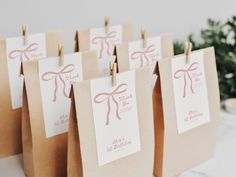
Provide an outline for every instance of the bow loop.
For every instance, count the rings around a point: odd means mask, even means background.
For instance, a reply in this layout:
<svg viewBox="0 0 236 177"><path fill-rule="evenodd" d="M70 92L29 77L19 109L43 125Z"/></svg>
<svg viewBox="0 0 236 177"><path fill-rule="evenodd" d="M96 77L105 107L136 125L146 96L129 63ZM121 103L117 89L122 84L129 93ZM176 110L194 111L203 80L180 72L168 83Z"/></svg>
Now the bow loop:
<svg viewBox="0 0 236 177"><path fill-rule="evenodd" d="M122 93L126 91L127 91L128 86L126 85L128 84L120 84L112 93L112 95L114 95Z"/></svg>
<svg viewBox="0 0 236 177"><path fill-rule="evenodd" d="M187 82L187 78L189 79L190 83L190 90L193 94L194 92L193 85L192 76L189 74L193 71L197 70L198 68L198 64L199 63L195 62L193 63L186 69L178 69L174 74L174 78L177 79L183 78L184 84L183 98L187 97L186 96Z"/></svg>
<svg viewBox="0 0 236 177"><path fill-rule="evenodd" d="M98 94L94 99L94 102L97 103L101 103L108 99L110 95L109 93L102 93Z"/></svg>
<svg viewBox="0 0 236 177"><path fill-rule="evenodd" d="M71 73L74 69L74 65L73 64L70 64L66 65L63 69L62 67L62 71L61 69L59 73L62 74L64 74Z"/></svg>
<svg viewBox="0 0 236 177"><path fill-rule="evenodd" d="M150 61L150 57L149 57L154 51L155 53L156 47L155 45L151 45L149 46L143 50L141 51L137 51L133 53L132 52L131 58L132 60L136 60L139 59L140 61L140 67L143 67L144 65L144 58L146 61L148 66L150 62L149 59Z"/></svg>
<svg viewBox="0 0 236 177"><path fill-rule="evenodd" d="M60 75L66 74L72 72L74 69L74 65L72 64L68 64L70 65L67 65L60 70L61 71L56 72L52 71L44 73L42 76L42 80L47 81L48 81L55 78L56 77Z"/></svg>
<svg viewBox="0 0 236 177"><path fill-rule="evenodd" d="M111 46L111 45L108 40L111 39L115 38L116 36L116 32L114 31L112 31L108 33L103 36L98 36L93 38L92 41L93 44L98 44L100 45L100 49L99 58L102 58L104 50L105 50L107 55L112 55L110 54Z"/></svg>
<svg viewBox="0 0 236 177"><path fill-rule="evenodd" d="M17 49L19 50L14 50L10 52L8 56L9 56L10 59L15 59L20 58L21 62L22 62L25 60L23 59L30 60L29 53L36 51L38 49L38 45L37 43L33 43L31 44L24 49L21 50Z"/></svg>
<svg viewBox="0 0 236 177"><path fill-rule="evenodd" d="M92 43L96 44L109 39L117 37L116 36L116 32L114 31L112 31L108 33L103 36L99 36L95 37L92 39Z"/></svg>
<svg viewBox="0 0 236 177"><path fill-rule="evenodd" d="M97 94L94 98L94 102L97 103L101 103L105 101L106 101L107 105L107 114L106 125L109 125L110 119L109 121L110 117L111 107L111 103L115 104L116 108L116 118L120 120L121 119L119 113L119 105L115 97L115 95L118 95L125 92L126 90L127 92L128 86L127 84L120 84L116 89L111 92L103 92L99 94ZM110 99L111 98L113 99Z"/></svg>
<svg viewBox="0 0 236 177"><path fill-rule="evenodd" d="M70 73L73 71L74 71L74 65L72 64L68 64L59 71L58 72L50 71L43 74L41 78L44 81L49 81L54 79L55 88L54 89L54 96L53 100L54 102L56 101L56 97L58 88L58 77L61 82L63 86L63 93L65 97L67 97L66 90L66 83L62 76L62 75Z"/></svg>

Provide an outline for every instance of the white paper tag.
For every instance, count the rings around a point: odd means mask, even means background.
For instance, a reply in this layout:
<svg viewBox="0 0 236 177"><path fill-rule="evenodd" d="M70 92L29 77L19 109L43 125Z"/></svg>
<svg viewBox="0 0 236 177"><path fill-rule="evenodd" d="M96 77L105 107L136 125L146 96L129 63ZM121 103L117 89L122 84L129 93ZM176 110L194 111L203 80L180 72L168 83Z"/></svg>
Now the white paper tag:
<svg viewBox="0 0 236 177"><path fill-rule="evenodd" d="M115 62L115 56L110 56L108 57L104 57L98 60L99 70L99 76L109 76L110 74L110 62L113 63Z"/></svg>
<svg viewBox="0 0 236 177"><path fill-rule="evenodd" d="M134 69L146 66L149 66L153 64L160 59L161 59L162 55L161 50L161 37L159 36L155 36L157 37L148 38L147 41L147 45L144 49L143 46L143 41L141 40L130 42L128 43L129 59L130 69Z"/></svg>
<svg viewBox="0 0 236 177"><path fill-rule="evenodd" d="M25 45L24 46L23 37L19 37L11 38L6 39L6 47L7 59L8 67L9 83L11 98L12 108L15 109L22 107L23 82L24 78L20 73L21 66L21 62L24 61L28 60L45 58L46 56L46 50L45 33L38 33L40 34L29 35L28 38L27 45Z"/></svg>
<svg viewBox="0 0 236 177"><path fill-rule="evenodd" d="M122 42L122 25L117 25L119 26L110 26L107 33L105 33L105 28L92 28L90 31L90 50L96 50L99 58L101 58L109 56L113 56L114 49L116 44L118 44Z"/></svg>
<svg viewBox="0 0 236 177"><path fill-rule="evenodd" d="M136 97L135 80L135 71L129 71L117 75L117 85L114 87L112 87L111 82L111 77L100 78L95 80L92 80L90 85L91 89L92 106L93 110L97 149L99 166L104 165L115 160L119 159L140 151L140 144L139 123L137 109Z"/></svg>
<svg viewBox="0 0 236 177"><path fill-rule="evenodd" d="M58 135L64 133L68 131L68 121L70 109L70 105L71 101L70 98L68 98L72 83L75 82L81 81L83 77L82 66L82 58L81 53L73 53L75 54L65 55L64 58L64 65L59 67L59 58L57 57L48 59L40 60L39 63L39 75L41 94L45 128L46 132L46 136L47 138Z"/></svg>
<svg viewBox="0 0 236 177"><path fill-rule="evenodd" d="M178 133L182 133L204 124L208 123L210 120L209 108L208 99L208 94L205 75L204 64L204 52L198 52L190 54L190 60L189 64L186 64L186 57L180 56L172 60L172 73L174 92L175 107L176 113Z"/></svg>

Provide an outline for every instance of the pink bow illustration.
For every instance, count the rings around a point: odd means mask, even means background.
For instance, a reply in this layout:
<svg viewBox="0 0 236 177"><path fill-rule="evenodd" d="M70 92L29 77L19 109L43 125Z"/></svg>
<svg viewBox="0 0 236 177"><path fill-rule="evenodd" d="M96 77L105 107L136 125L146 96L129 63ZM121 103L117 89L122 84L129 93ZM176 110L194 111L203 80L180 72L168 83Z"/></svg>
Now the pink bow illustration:
<svg viewBox="0 0 236 177"><path fill-rule="evenodd" d="M116 118L120 120L121 120L121 118L119 114L119 106L117 100L115 99L115 95L117 95L123 93L128 90L127 89L128 85L126 84L120 84L115 90L110 93L108 93L104 92L99 94L95 96L94 101L96 103L101 103L105 101L107 102L107 106L106 125L109 125L110 119L111 104L111 100L110 100L111 98L113 102L116 106Z"/></svg>
<svg viewBox="0 0 236 177"><path fill-rule="evenodd" d="M58 82L58 77L59 79L63 85L63 93L65 97L67 97L66 90L66 83L62 76L63 75L69 73L71 73L74 69L74 65L72 64L68 64L59 71L57 72L52 72L54 71L47 72L42 75L42 80L45 81L49 81L53 79L54 79L55 88L54 89L54 95L53 102L55 102L57 98Z"/></svg>
<svg viewBox="0 0 236 177"><path fill-rule="evenodd" d="M24 49L21 50L17 49L19 50L14 50L9 53L9 55L8 55L10 59L13 59L20 58L21 62L25 61L24 60L24 59L28 60L32 59L28 56L29 54L30 53L36 51L38 49L38 45L37 43L33 43L31 44L27 47Z"/></svg>
<svg viewBox="0 0 236 177"><path fill-rule="evenodd" d="M150 65L149 56L151 54L155 51L156 47L155 45L151 45L149 46L142 51L137 51L131 54L131 59L134 60L139 59L140 61L140 67L143 67L144 65L144 58L147 62L147 65Z"/></svg>
<svg viewBox="0 0 236 177"><path fill-rule="evenodd" d="M177 79L179 79L183 77L184 81L184 85L183 98L187 97L186 96L187 81L187 77L189 78L190 84L190 90L194 95L193 84L192 77L190 76L190 72L197 70L199 68L197 67L198 63L196 62L192 63L187 69L181 69L177 70L174 74L174 78Z"/></svg>
<svg viewBox="0 0 236 177"><path fill-rule="evenodd" d="M92 41L93 44L100 44L100 51L99 58L102 58L103 52L105 49L106 46L106 51L107 55L113 55L111 54L110 54L110 50L111 44L109 43L109 39L112 39L116 37L116 33L117 32L113 31L111 32L110 32L103 36L98 36L93 38Z"/></svg>

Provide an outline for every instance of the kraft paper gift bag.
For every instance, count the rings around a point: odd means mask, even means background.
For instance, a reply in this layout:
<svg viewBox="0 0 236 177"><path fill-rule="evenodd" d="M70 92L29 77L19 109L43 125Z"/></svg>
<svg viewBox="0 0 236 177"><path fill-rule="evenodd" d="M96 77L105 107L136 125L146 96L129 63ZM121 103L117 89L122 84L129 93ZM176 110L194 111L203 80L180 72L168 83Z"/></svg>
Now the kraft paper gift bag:
<svg viewBox="0 0 236 177"><path fill-rule="evenodd" d="M214 48L208 48L195 51L188 55L180 55L161 60L158 63L157 72L158 78L153 95L156 143L155 155L155 175L159 177L174 177L178 174L197 165L202 162L212 157L215 149L216 137L219 119L220 107L219 93L217 73L215 59Z"/></svg>
<svg viewBox="0 0 236 177"><path fill-rule="evenodd" d="M148 39L145 35L143 39L127 42L122 43L116 45L116 50L117 60L119 72L135 69L146 66L152 66L154 71L154 69L157 61L163 58L171 57L174 56L172 35L170 34L165 34L158 36L148 37ZM143 37L143 32L147 33L143 30L142 35Z"/></svg>
<svg viewBox="0 0 236 177"><path fill-rule="evenodd" d="M21 62L37 58L43 58L47 56L56 56L58 52L57 50L58 44L63 42L63 38L61 33L55 32L47 32L45 33L41 33L18 37L2 39L0 41L0 99L1 97L0 104L0 157L8 156L16 154L22 152L21 124L21 109L22 105L23 83L24 77L20 75L21 71Z"/></svg>
<svg viewBox="0 0 236 177"><path fill-rule="evenodd" d="M82 53L77 53L69 54L59 57L44 59L37 61L23 62L23 71L25 78L25 85L23 99L22 121L23 145L23 154L25 174L29 177L62 177L66 176L67 170L67 142L68 118L71 102L68 96L71 88L71 83L85 79L96 77L98 75L97 60L96 52L86 52Z"/></svg>
<svg viewBox="0 0 236 177"><path fill-rule="evenodd" d="M150 83L150 78L151 72L149 68L140 69L117 74L116 79L116 85L112 87L112 77L104 77L97 79L84 81L73 84L72 103L69 122L68 145L68 177L152 177L153 173L154 153L154 140L152 100L152 91Z"/></svg>
<svg viewBox="0 0 236 177"><path fill-rule="evenodd" d="M133 40L133 25L129 24L122 24L124 25L106 26L99 28L93 28L81 30L77 31L76 33L75 42L76 40L75 51L77 51L96 50L98 54L99 59L99 75L102 76L106 76L110 74L109 67L109 63L115 61L114 50L116 44Z"/></svg>

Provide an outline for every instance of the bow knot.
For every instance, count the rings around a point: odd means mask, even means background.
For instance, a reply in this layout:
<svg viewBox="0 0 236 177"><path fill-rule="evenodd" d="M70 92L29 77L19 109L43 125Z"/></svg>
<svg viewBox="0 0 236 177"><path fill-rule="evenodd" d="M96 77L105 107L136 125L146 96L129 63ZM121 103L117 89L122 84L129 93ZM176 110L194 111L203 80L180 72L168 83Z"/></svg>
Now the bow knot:
<svg viewBox="0 0 236 177"><path fill-rule="evenodd" d="M36 51L38 49L38 45L37 43L33 43L31 44L27 47L25 49L19 50L21 49L11 51L9 54L9 58L12 59L20 58L21 63L22 62L25 60L23 59L30 60L29 53Z"/></svg>
<svg viewBox="0 0 236 177"><path fill-rule="evenodd" d="M131 59L134 60L139 59L140 61L140 67L143 67L144 65L144 58L146 61L148 66L149 64L150 66L149 55L151 54L155 51L156 47L155 45L151 45L149 46L143 50L141 51L137 51L133 53L132 52Z"/></svg>
<svg viewBox="0 0 236 177"><path fill-rule="evenodd" d="M110 100L111 98L116 107L116 118L120 120L121 120L121 118L119 114L119 105L115 97L115 95L118 95L125 92L126 90L127 92L127 89L128 85L126 84L120 84L116 89L109 93L104 92L96 95L94 99L94 102L97 103L101 103L105 101L107 101L107 106L106 125L109 125L110 119L111 104L111 100Z"/></svg>
<svg viewBox="0 0 236 177"><path fill-rule="evenodd" d="M58 77L59 79L63 85L63 93L65 97L68 97L66 91L66 83L62 76L62 75L70 73L74 70L74 65L72 64L68 64L59 71L57 72L52 71L44 73L42 76L42 80L45 81L49 81L54 79L55 88L54 89L54 95L53 102L55 102L57 98L58 82Z"/></svg>
<svg viewBox="0 0 236 177"><path fill-rule="evenodd" d="M177 79L179 79L183 77L184 81L184 85L183 98L187 97L186 96L187 80L187 78L189 78L190 84L190 90L194 95L193 84L192 78L190 74L193 70L194 71L198 69L198 64L199 63L195 62L193 63L186 69L181 69L177 70L174 74L174 78Z"/></svg>
<svg viewBox="0 0 236 177"><path fill-rule="evenodd" d="M112 31L108 33L103 36L98 36L93 38L92 41L93 44L100 44L100 51L99 58L102 58L103 52L105 49L106 47L106 51L107 55L111 55L110 52L110 46L111 48L110 44L111 45L108 40L111 39L115 38L116 36L116 32L114 31Z"/></svg>

